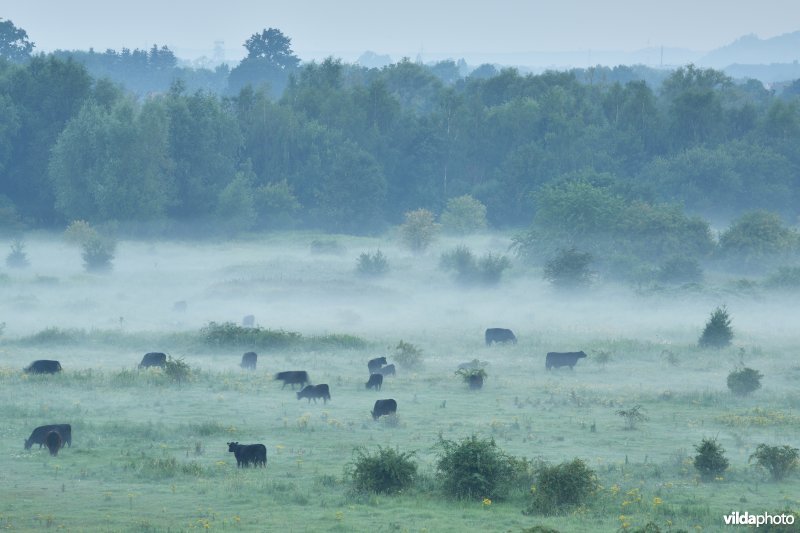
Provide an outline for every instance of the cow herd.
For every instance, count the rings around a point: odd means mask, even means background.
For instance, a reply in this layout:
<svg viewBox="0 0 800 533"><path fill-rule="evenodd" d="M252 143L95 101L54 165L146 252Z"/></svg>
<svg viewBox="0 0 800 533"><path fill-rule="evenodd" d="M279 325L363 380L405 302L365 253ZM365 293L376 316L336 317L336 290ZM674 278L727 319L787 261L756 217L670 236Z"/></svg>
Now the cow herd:
<svg viewBox="0 0 800 533"><path fill-rule="evenodd" d="M302 387L296 394L298 400L307 399L308 403L322 399L325 404L331 399L329 384L312 384L307 372L303 370L279 371L273 378L283 383L281 390L288 385L294 390L296 384ZM72 437L71 424L52 424L36 427L25 442L25 449L29 449L35 444L47 447L51 455L56 456L61 448L67 445L71 447ZM227 451L234 453L238 467L260 466L265 468L267 460L266 446L262 444L254 444L244 445L237 442L229 442ZM387 362L386 357L378 357L368 361L369 378L364 388L380 391L385 376L396 376L396 366ZM579 360L588 356L582 351L577 352L547 352L545 362L546 370L568 366L572 370ZM498 328L490 328L485 331L485 342L488 347L494 343L517 343L517 338L510 329ZM54 374L63 370L59 361L51 360L36 360L23 370L27 373L36 374ZM380 399L375 401L371 415L376 422L382 416L396 415L397 403L395 399ZM154 367L165 368L167 360L166 354L161 352L149 352L144 355L138 366L139 370ZM242 369L255 370L258 356L255 352L245 352L240 365ZM484 364L476 360L472 363L464 363L458 367L465 369L465 365ZM252 317L248 315L243 322L250 322Z"/></svg>

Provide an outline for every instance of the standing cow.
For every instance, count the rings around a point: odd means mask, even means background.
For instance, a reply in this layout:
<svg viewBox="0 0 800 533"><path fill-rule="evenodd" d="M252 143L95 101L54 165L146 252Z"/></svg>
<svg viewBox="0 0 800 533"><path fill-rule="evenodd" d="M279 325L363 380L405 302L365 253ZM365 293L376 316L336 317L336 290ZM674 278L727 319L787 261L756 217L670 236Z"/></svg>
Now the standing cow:
<svg viewBox="0 0 800 533"><path fill-rule="evenodd" d="M55 360L37 360L33 362L23 370L27 373L36 374L54 374L62 371L62 367L59 361Z"/></svg>
<svg viewBox="0 0 800 533"><path fill-rule="evenodd" d="M240 366L244 369L255 370L257 363L257 352L247 352L243 354Z"/></svg>
<svg viewBox="0 0 800 533"><path fill-rule="evenodd" d="M284 371L276 374L274 379L283 381L282 390L289 383L294 391L294 384L297 384L303 386L310 383L309 377L307 371Z"/></svg>
<svg viewBox="0 0 800 533"><path fill-rule="evenodd" d="M30 449L33 444L39 444L39 448L46 444L46 438L49 433L53 431L58 432L62 439L61 446L67 445L71 447L71 424L52 424L48 425L40 426L34 429L29 438L25 441L24 445L25 449Z"/></svg>
<svg viewBox="0 0 800 533"><path fill-rule="evenodd" d="M319 384L317 385L310 385L305 387L300 391L296 393L298 400L305 398L308 400L308 404L313 399L316 404L318 398L323 399L325 405L331 398L328 384Z"/></svg>
<svg viewBox="0 0 800 533"><path fill-rule="evenodd" d="M368 368L371 375L378 372L382 366L387 364L387 360L386 357L381 357L372 359L368 363Z"/></svg>
<svg viewBox="0 0 800 533"><path fill-rule="evenodd" d="M371 374L369 379L365 386L367 390L371 388L378 391L381 390L383 379L383 374L376 373Z"/></svg>
<svg viewBox="0 0 800 533"><path fill-rule="evenodd" d="M485 330L485 344L488 346L494 343L505 343L510 342L513 344L517 344L517 339L511 329L497 328L490 328Z"/></svg>
<svg viewBox="0 0 800 533"><path fill-rule="evenodd" d="M383 399L381 400L376 400L372 411L371 412L373 419L377 421L381 416L396 414L397 406L397 402L393 399Z"/></svg>
<svg viewBox="0 0 800 533"><path fill-rule="evenodd" d="M58 452L63 445L61 435L56 431L50 431L47 435L45 440L46 444L51 456L57 456Z"/></svg>
<svg viewBox="0 0 800 533"><path fill-rule="evenodd" d="M266 447L262 444L243 445L236 442L228 442L228 451L234 453L237 461L237 468L246 468L252 463L256 466L265 467L267 462L267 452Z"/></svg>
<svg viewBox="0 0 800 533"><path fill-rule="evenodd" d="M389 364L379 369L378 371L381 375L386 376L390 376L388 375L395 376L396 374L396 368L394 364Z"/></svg>
<svg viewBox="0 0 800 533"><path fill-rule="evenodd" d="M567 352L563 353L555 352L548 352L546 355L546 369L549 370L554 367L557 368L564 366L569 366L572 371L579 359L587 357L587 355L582 351L577 352Z"/></svg>
<svg viewBox="0 0 800 533"><path fill-rule="evenodd" d="M165 353L157 352L151 352L145 354L142 360L138 366L139 369L153 367L166 368L166 359L167 357Z"/></svg>

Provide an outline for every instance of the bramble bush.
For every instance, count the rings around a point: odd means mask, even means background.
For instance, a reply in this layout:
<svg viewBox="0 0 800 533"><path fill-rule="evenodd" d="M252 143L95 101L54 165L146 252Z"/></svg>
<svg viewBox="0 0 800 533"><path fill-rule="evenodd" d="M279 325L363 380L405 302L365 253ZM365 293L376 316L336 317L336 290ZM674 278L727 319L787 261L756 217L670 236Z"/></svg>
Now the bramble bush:
<svg viewBox="0 0 800 533"><path fill-rule="evenodd" d="M585 502L598 487L598 482L595 472L587 466L583 460L576 458L571 461L552 466L544 465L537 469L535 486L531 488L531 502L524 514L554 514L568 507L580 505Z"/></svg>
<svg viewBox="0 0 800 533"><path fill-rule="evenodd" d="M755 452L749 457L749 461L755 459L758 466L768 471L775 482L780 481L793 471L798 465L798 460L800 457L800 450L791 447L787 445L779 446L771 446L762 443L758 445Z"/></svg>
<svg viewBox="0 0 800 533"><path fill-rule="evenodd" d="M379 446L377 452L371 454L364 448L355 448L354 457L347 473L353 483L354 488L359 491L372 492L388 494L399 492L411 486L417 474L417 465L413 460L414 452L403 452L390 448L383 448Z"/></svg>
<svg viewBox="0 0 800 533"><path fill-rule="evenodd" d="M744 396L748 395L761 387L760 381L763 376L759 371L749 368L743 368L739 370L735 370L728 375L727 380L727 386L736 396Z"/></svg>
<svg viewBox="0 0 800 533"><path fill-rule="evenodd" d="M509 456L498 447L493 438L485 440L473 435L458 442L444 439L440 436L436 468L441 477L442 486L445 493L456 498L476 499L480 498L501 499L507 496L512 489L529 486L534 476L529 461Z"/></svg>
<svg viewBox="0 0 800 533"><path fill-rule="evenodd" d="M714 439L710 439L704 438L699 445L695 445L695 450L698 452L694 459L694 466L700 474L702 479L708 481L713 480L721 475L729 466L729 462L724 455L725 451L719 443Z"/></svg>

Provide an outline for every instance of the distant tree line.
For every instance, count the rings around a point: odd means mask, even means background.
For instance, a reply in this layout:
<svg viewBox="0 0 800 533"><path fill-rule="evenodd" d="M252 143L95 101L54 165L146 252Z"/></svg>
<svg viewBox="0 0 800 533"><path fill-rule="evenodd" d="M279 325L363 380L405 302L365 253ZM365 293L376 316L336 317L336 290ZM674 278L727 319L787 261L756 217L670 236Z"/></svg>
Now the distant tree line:
<svg viewBox="0 0 800 533"><path fill-rule="evenodd" d="M524 242L536 247L539 238L557 236L568 245L611 243L638 254L643 246L660 257L684 250L700 253L708 247L710 223L724 223L753 209L767 210L795 222L800 206L800 99L778 97L753 80L737 83L718 71L688 66L657 76L640 66L531 74L485 65L464 78L454 61L427 66L406 59L377 70L330 59L302 64L279 29L255 33L245 44L249 55L235 68L216 73L227 77L225 91L191 85L180 76L174 55L167 48L30 55L23 38L0 59L0 227L62 227L76 219L138 231L177 229L234 232L275 228L306 227L353 233L374 233L403 220L404 213L422 208L441 213L449 200L468 195L485 205L488 225L498 228L531 228ZM142 96L136 81L156 77L166 89ZM130 74L130 87L111 82L123 70ZM657 250L650 249L653 239L667 236Z"/></svg>

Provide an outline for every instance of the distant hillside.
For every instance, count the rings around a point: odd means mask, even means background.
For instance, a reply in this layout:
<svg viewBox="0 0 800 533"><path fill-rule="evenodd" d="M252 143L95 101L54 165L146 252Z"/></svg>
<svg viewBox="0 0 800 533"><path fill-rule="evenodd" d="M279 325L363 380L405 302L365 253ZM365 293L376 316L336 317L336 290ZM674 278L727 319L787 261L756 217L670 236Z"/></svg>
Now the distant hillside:
<svg viewBox="0 0 800 533"><path fill-rule="evenodd" d="M698 61L700 65L716 68L723 68L733 64L746 65L766 65L778 63L792 63L800 60L800 30L779 36L763 40L755 35L747 35L740 38L728 45L709 52Z"/></svg>

